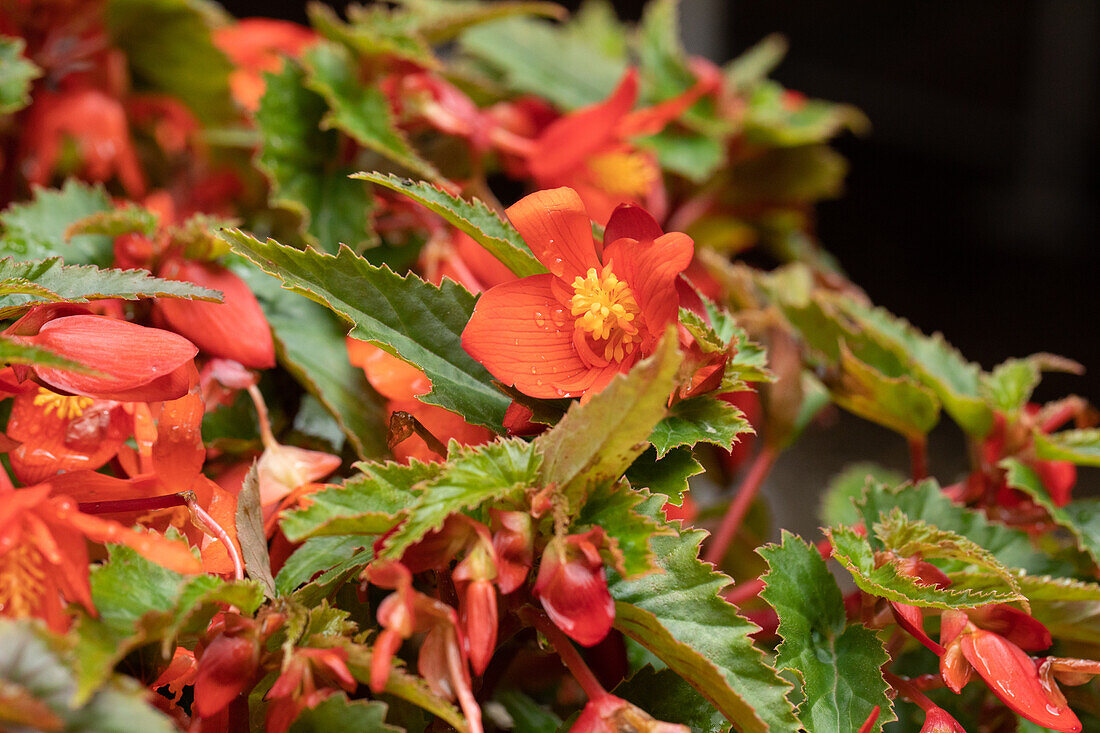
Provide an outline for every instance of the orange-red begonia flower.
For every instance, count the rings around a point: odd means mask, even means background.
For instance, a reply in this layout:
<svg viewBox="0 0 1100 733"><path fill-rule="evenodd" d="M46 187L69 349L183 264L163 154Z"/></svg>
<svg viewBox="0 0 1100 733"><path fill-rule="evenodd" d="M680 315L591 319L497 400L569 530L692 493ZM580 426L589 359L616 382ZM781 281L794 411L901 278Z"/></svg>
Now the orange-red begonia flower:
<svg viewBox="0 0 1100 733"><path fill-rule="evenodd" d="M130 197L139 197L144 194L146 183L132 144L125 111L119 101L97 89L84 88L58 92L44 91L36 96L22 127L26 132L21 144L22 170L29 183L45 186L49 183L62 156L62 146L67 137L76 142L82 165L80 174L91 181L105 182L116 176Z"/></svg>
<svg viewBox="0 0 1100 733"><path fill-rule="evenodd" d="M527 160L529 173L539 188L567 186L576 190L592 217L600 224L605 224L617 205L624 202L644 205L662 219L667 206L661 170L654 154L639 148L631 142L632 138L660 132L668 122L678 117L700 98L718 86L720 77L712 67L697 64L698 82L683 94L648 108L632 111L638 95L638 75L636 69L629 69L607 100L571 112L548 126L534 143Z"/></svg>
<svg viewBox="0 0 1100 733"><path fill-rule="evenodd" d="M195 574L203 569L185 543L169 540L156 533L135 531L115 522L80 512L70 497L51 495L51 485L42 484L24 489L6 489L0 496L0 616L20 618L32 616L42 618L53 630L64 631L68 624L63 602L74 601L94 613L88 577L89 561L85 540L126 544L148 559L180 573Z"/></svg>
<svg viewBox="0 0 1100 733"><path fill-rule="evenodd" d="M535 398L574 397L601 390L618 373L627 371L636 361L652 352L667 326L677 319L679 302L675 282L693 256L693 241L683 233L663 234L654 219L640 208L626 206L617 208L606 229L603 248L593 240L590 219L576 191L566 188L532 193L508 209L508 217L549 273L531 276L491 288L482 295L462 336L463 347L501 381Z"/></svg>
<svg viewBox="0 0 1100 733"><path fill-rule="evenodd" d="M310 44L317 39L317 34L308 27L285 21L263 18L246 18L217 29L213 33L213 42L230 60L236 68L230 75L229 83L233 97L242 107L251 112L258 110L265 87L263 72L279 72L284 54L296 57Z"/></svg>

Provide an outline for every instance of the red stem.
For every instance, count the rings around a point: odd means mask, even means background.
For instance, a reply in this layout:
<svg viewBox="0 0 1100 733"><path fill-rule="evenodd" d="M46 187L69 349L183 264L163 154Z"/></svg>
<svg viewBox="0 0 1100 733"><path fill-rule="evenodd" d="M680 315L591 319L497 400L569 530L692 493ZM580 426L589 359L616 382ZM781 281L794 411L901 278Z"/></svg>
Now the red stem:
<svg viewBox="0 0 1100 733"><path fill-rule="evenodd" d="M756 597L765 588L765 583L758 578L744 581L735 585L725 595L725 600L735 606L739 606L743 603Z"/></svg>
<svg viewBox="0 0 1100 733"><path fill-rule="evenodd" d="M1077 414L1081 406L1073 402L1068 401L1046 419L1039 428L1042 433L1047 434L1053 431L1059 427Z"/></svg>
<svg viewBox="0 0 1100 733"><path fill-rule="evenodd" d="M109 514L136 511L148 511L187 505L186 500L178 494L169 494L160 496L122 500L87 502L77 504L79 511L86 514Z"/></svg>
<svg viewBox="0 0 1100 733"><path fill-rule="evenodd" d="M914 482L918 482L928 477L927 441L924 435L917 437L910 437L908 440L910 455L912 478Z"/></svg>
<svg viewBox="0 0 1100 733"><path fill-rule="evenodd" d="M704 560L718 566L764 481L774 464L779 452L776 448L766 444L755 458L733 501L730 505L719 527L711 539L703 556Z"/></svg>
<svg viewBox="0 0 1100 733"><path fill-rule="evenodd" d="M244 577L244 570L243 563L235 545L224 528L209 514L199 505L193 492L188 491L181 495L184 499L196 523L206 532L222 542L234 565L234 578L241 581Z"/></svg>
<svg viewBox="0 0 1100 733"><path fill-rule="evenodd" d="M599 699L608 695L607 691L602 686L567 636L545 615L529 608L521 611L521 617L532 625L547 638L565 665L580 685L590 700Z"/></svg>
<svg viewBox="0 0 1100 733"><path fill-rule="evenodd" d="M899 694L918 706L927 713L938 706L933 702L914 684L909 680L898 676L888 671L883 671L884 678Z"/></svg>

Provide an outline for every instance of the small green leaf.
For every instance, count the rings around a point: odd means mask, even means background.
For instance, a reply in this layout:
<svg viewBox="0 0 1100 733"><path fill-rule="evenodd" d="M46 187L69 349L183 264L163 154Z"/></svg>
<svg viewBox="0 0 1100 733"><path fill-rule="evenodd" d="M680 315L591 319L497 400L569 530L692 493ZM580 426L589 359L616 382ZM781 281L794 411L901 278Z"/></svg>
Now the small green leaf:
<svg viewBox="0 0 1100 733"><path fill-rule="evenodd" d="M995 368L991 373L981 375L980 392L993 409L1008 413L1014 412L1022 408L1027 402L1041 378L1039 365L1032 359L1009 359Z"/></svg>
<svg viewBox="0 0 1100 733"><path fill-rule="evenodd" d="M532 444L519 439L502 440L476 447L464 447L453 441L449 447L448 461L440 473L426 482L415 503L406 509L400 527L388 537L380 556L393 559L399 558L407 547L421 539L431 531L440 529L449 515L473 509L488 501L516 495L537 484L542 457Z"/></svg>
<svg viewBox="0 0 1100 733"><path fill-rule="evenodd" d="M612 567L625 579L634 579L654 570L655 557L651 549L650 537L658 535L675 533L671 527L657 519L639 513L638 509L651 495L644 489L635 489L623 481L610 485L600 486L588 496L583 508L572 526L573 533L578 533L588 527L600 527L606 534L608 541L607 553Z"/></svg>
<svg viewBox="0 0 1100 733"><path fill-rule="evenodd" d="M1037 432L1034 435L1035 450L1037 457L1047 460L1062 460L1085 466L1100 466L1100 429L1089 428L1064 431L1047 435Z"/></svg>
<svg viewBox="0 0 1100 733"><path fill-rule="evenodd" d="M306 74L296 62L287 60L281 73L265 75L267 87L255 118L262 138L262 145L256 162L271 182L270 201L272 205L294 211L302 220L302 235L306 242L333 253L342 242L359 251L372 242L369 217L372 201L369 191L347 177L354 171L339 164L339 133L320 129L328 108L324 98L305 87Z"/></svg>
<svg viewBox="0 0 1100 733"><path fill-rule="evenodd" d="M133 679L120 675L111 679L106 678L90 695L77 699L77 686L73 676L73 658L61 658L55 649L65 648L61 641L44 639L41 631L29 623L0 619L0 678L3 682L0 707L0 729L13 732L62 730L73 733L132 733L135 729L148 733L172 733L178 729L168 717L154 708L147 700L147 691Z"/></svg>
<svg viewBox="0 0 1100 733"><path fill-rule="evenodd" d="M87 234L115 237L126 234L137 233L147 237L153 237L157 232L159 217L149 209L133 204L128 204L123 207L96 213L75 222L66 229L65 236L66 240L78 235Z"/></svg>
<svg viewBox="0 0 1100 733"><path fill-rule="evenodd" d="M609 580L609 589L616 602L615 627L653 653L709 700L742 733L796 731L799 727L786 694L790 687L769 664L749 636L758 628L738 615L736 609L717 594L733 581L698 559L699 545L705 533L699 530L686 530L677 537L656 536L651 540L660 571L629 582L615 576ZM661 508L661 496L650 500L642 512L654 517Z"/></svg>
<svg viewBox="0 0 1100 733"><path fill-rule="evenodd" d="M841 343L840 372L837 379L829 381L830 395L837 405L857 415L896 432L911 440L922 439L939 421L940 402L931 390L908 376L890 377L855 357L845 344Z"/></svg>
<svg viewBox="0 0 1100 733"><path fill-rule="evenodd" d="M770 34L727 64L723 69L726 80L734 89L739 91L752 88L764 80L782 60L788 49L788 43L785 37L779 34Z"/></svg>
<svg viewBox="0 0 1100 733"><path fill-rule="evenodd" d="M180 100L201 120L208 122L226 122L235 119L235 112L230 95L228 78L233 66L211 40L211 27L227 19L220 7L204 0L111 0L107 4L106 19L112 47L122 50L137 90L167 94Z"/></svg>
<svg viewBox="0 0 1100 733"><path fill-rule="evenodd" d="M30 93L33 80L42 76L42 70L23 55L25 48L25 42L22 38L0 37L0 114L10 114L30 104Z"/></svg>
<svg viewBox="0 0 1100 733"><path fill-rule="evenodd" d="M850 130L858 134L869 130L870 124L866 116L853 106L820 100L797 97L792 100L790 92L774 81L763 81L754 85L749 96L745 122L745 137L754 143L769 146L793 147L810 145L827 141L844 130Z"/></svg>
<svg viewBox="0 0 1100 733"><path fill-rule="evenodd" d="M316 397L338 424L360 458L373 460L390 454L385 441L387 412L385 401L370 386L362 369L349 363L345 340L348 326L332 311L302 295L287 292L276 280L249 263L234 268L257 296L272 331L280 362L310 394Z"/></svg>
<svg viewBox="0 0 1100 733"><path fill-rule="evenodd" d="M657 451L658 457L664 456L669 450L679 446L692 446L698 443L710 443L726 449L731 448L738 440L739 436L754 432L740 409L711 393L678 402L669 410L669 414L656 425L649 439Z"/></svg>
<svg viewBox="0 0 1100 733"><path fill-rule="evenodd" d="M665 495L670 502L678 506L682 504L682 494L689 489L688 479L703 472L703 467L695 458L690 450L683 448L672 449L662 458L658 459L656 449L650 446L631 466L624 475L635 488L645 487L653 492Z"/></svg>
<svg viewBox="0 0 1100 733"><path fill-rule="evenodd" d="M607 387L584 404L576 402L557 425L534 441L544 459L541 474L541 485L553 484L564 501L567 514L573 515L583 506L585 498L595 487L618 479L648 446L647 439L654 427L666 414L667 397L675 385L676 373L682 359L676 339L669 330L653 355L635 365L627 375L617 375Z"/></svg>
<svg viewBox="0 0 1100 733"><path fill-rule="evenodd" d="M688 726L693 732L722 733L730 729L730 723L714 706L685 680L669 669L656 670L651 666L647 665L613 689L613 694L637 705L658 720Z"/></svg>
<svg viewBox="0 0 1100 733"><path fill-rule="evenodd" d="M441 181L442 177L432 164L422 158L411 146L393 120L388 99L380 87L363 83L358 77L358 66L345 46L330 42L320 42L307 49L303 58L308 74L305 85L325 98L330 110L320 122L323 129L337 129L349 135L361 145L413 173L435 181Z"/></svg>
<svg viewBox="0 0 1100 733"><path fill-rule="evenodd" d="M238 230L224 230L223 235L239 253L251 259L266 272L282 280L285 287L323 304L355 325L350 336L379 344L424 371L432 382L433 390L419 400L457 412L468 421L502 432L502 421L510 400L492 386L492 376L461 347L461 334L474 308L475 297L448 278L438 288L412 274L399 276L386 267L376 267L344 247L335 255L297 250L270 240L265 244Z"/></svg>
<svg viewBox="0 0 1100 733"><path fill-rule="evenodd" d="M530 249L513 226L478 199L468 202L426 182L417 182L376 172L360 172L351 177L372 182L404 195L444 218L449 223L475 240L519 277L543 273L548 270L531 254Z"/></svg>
<svg viewBox="0 0 1100 733"><path fill-rule="evenodd" d="M568 28L530 19L514 18L476 26L462 34L458 40L464 52L476 58L500 75L512 91L535 94L564 109L572 109L599 102L611 93L627 69L627 60L623 55L611 53L580 33L571 33Z"/></svg>
<svg viewBox="0 0 1100 733"><path fill-rule="evenodd" d="M845 526L826 530L826 535L833 547L833 557L850 572L857 586L867 593L893 601L923 607L944 609L953 608L971 608L990 603L1010 603L1018 601L1026 601L1026 597L1010 587L1006 589L1003 583L1001 588L980 592L957 590L953 587L942 589L919 582L911 576L900 572L897 558L879 561L867 540Z"/></svg>
<svg viewBox="0 0 1100 733"><path fill-rule="evenodd" d="M387 707L384 703L374 700L358 700L350 701L343 692L326 698L314 707L306 707L295 719L290 728L290 733L330 733L334 731L354 731L358 733L401 733L401 729L385 723Z"/></svg>
<svg viewBox="0 0 1100 733"><path fill-rule="evenodd" d="M16 261L9 257L0 258L0 319L13 317L31 306L54 302L85 303L94 300L115 299L136 300L140 298L176 298L211 301L220 301L221 293L183 281L167 280L154 277L146 270L101 269L91 265L65 265L61 257L32 261Z"/></svg>
<svg viewBox="0 0 1100 733"><path fill-rule="evenodd" d="M68 264L91 264L101 267L109 267L113 261L113 239L103 235L80 235L67 239L65 233L72 224L89 216L112 209L111 201L102 186L93 187L69 178L60 189L34 188L32 201L12 205L0 214L0 227L2 231L0 250L18 260L36 260L61 255Z"/></svg>
<svg viewBox="0 0 1100 733"><path fill-rule="evenodd" d="M881 724L895 719L881 668L890 658L874 632L859 624L847 625L841 592L818 551L794 535L784 531L781 545L769 545L758 552L768 561L769 570L763 578L767 584L761 595L779 614L778 632L782 640L778 650L777 667L793 671L801 686L791 695L797 698L799 719L809 733L843 733L859 729L877 706L880 711L874 730L881 730Z"/></svg>
<svg viewBox="0 0 1100 733"><path fill-rule="evenodd" d="M248 577L260 583L268 597L274 598L277 592L271 568L260 497L257 464L254 463L245 477L237 497L237 507L235 520L237 537L241 545L242 557Z"/></svg>
<svg viewBox="0 0 1100 733"><path fill-rule="evenodd" d="M414 461L407 465L390 462L357 464L361 474L348 480L341 486L316 492L310 495L310 506L284 514L280 525L286 537L294 543L311 536L383 534L395 524L400 513L417 499L420 484L437 477L442 469L440 463L425 464Z"/></svg>
<svg viewBox="0 0 1100 733"><path fill-rule="evenodd" d="M295 550L283 565L275 579L276 590L282 595L288 595L300 586L307 584L295 593L295 599L304 605L311 605L332 594L337 588L371 562L373 555L371 548L372 540L364 535L338 535L330 536L310 537Z"/></svg>
<svg viewBox="0 0 1100 733"><path fill-rule="evenodd" d="M821 501L820 516L824 525L855 525L864 520L860 512L853 503L860 499L869 483L890 486L898 486L907 480L905 475L874 463L867 462L854 464L847 467L829 481Z"/></svg>
<svg viewBox="0 0 1100 733"><path fill-rule="evenodd" d="M436 44L448 42L466 28L516 15L536 15L558 19L567 15L563 8L555 3L524 0L503 1L497 0L490 2L482 0L399 0L411 20L415 21L417 30L429 43Z"/></svg>
<svg viewBox="0 0 1100 733"><path fill-rule="evenodd" d="M418 31L416 19L385 6L374 4L367 6L349 6L348 11L349 23L343 22L332 8L320 3L312 3L306 9L312 25L323 36L347 45L365 60L391 64L397 60L408 61L420 67L433 70L438 69L441 65L428 43Z"/></svg>
<svg viewBox="0 0 1100 733"><path fill-rule="evenodd" d="M1060 507L1052 501L1039 476L1032 468L1015 459L1006 459L999 464L1006 469L1006 480L1008 487L1022 491L1029 495L1033 501L1047 511L1053 521L1070 532L1079 550L1088 554L1094 564L1100 567L1100 499L1086 499L1075 501Z"/></svg>

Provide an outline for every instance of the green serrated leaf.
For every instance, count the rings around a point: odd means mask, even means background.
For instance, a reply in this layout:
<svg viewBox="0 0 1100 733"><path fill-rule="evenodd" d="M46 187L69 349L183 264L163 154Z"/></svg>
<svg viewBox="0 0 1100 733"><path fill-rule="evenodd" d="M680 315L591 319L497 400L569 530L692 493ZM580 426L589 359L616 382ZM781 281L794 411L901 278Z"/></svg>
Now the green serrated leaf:
<svg viewBox="0 0 1100 733"><path fill-rule="evenodd" d="M654 570L655 558L651 548L650 538L657 535L674 534L674 530L664 522L639 513L637 508L652 496L644 489L635 489L623 481L610 485L600 486L587 497L585 504L572 526L576 534L588 527L601 527L608 538L606 550L612 567L625 579L634 579Z"/></svg>
<svg viewBox="0 0 1100 733"><path fill-rule="evenodd" d="M1051 434L1034 433L1034 444L1037 457L1047 460L1062 460L1085 466L1100 466L1100 429L1090 428L1086 429L1069 430Z"/></svg>
<svg viewBox="0 0 1100 733"><path fill-rule="evenodd" d="M1031 600L1031 615L1049 629L1055 639L1064 644L1068 642L1080 642L1093 645L1100 644L1100 585L1068 578L1045 576L1019 575L1018 580L1024 593ZM954 585L980 591L1000 583L1000 579L992 574L970 572L948 574Z"/></svg>
<svg viewBox="0 0 1100 733"><path fill-rule="evenodd" d="M566 28L531 19L513 18L473 27L461 35L459 41L464 52L474 57L498 73L509 88L515 92L536 94L565 109L573 109L601 101L611 93L628 67L625 55L608 55L606 45L600 45L580 33L571 33Z"/></svg>
<svg viewBox="0 0 1100 733"><path fill-rule="evenodd" d="M1026 602L1026 597L1011 588L992 589L981 592L958 590L953 587L943 589L921 583L909 575L900 572L897 558L889 559L877 558L869 542L847 527L836 527L825 531L833 547L833 557L850 572L857 586L867 593L893 601L923 607L944 609L953 608L971 608L990 603L1010 603L1020 601Z"/></svg>
<svg viewBox="0 0 1100 733"><path fill-rule="evenodd" d="M415 22L417 30L429 43L436 44L443 43L451 40L466 28L516 15L536 15L549 18L562 19L566 14L561 6L554 3L524 0L486 2L482 0L398 0Z"/></svg>
<svg viewBox="0 0 1100 733"><path fill-rule="evenodd" d="M137 233L147 237L153 237L157 232L159 217L151 211L141 206L130 204L123 207L96 213L75 222L66 229L65 236L66 240L74 236L91 234L117 237L124 234Z"/></svg>
<svg viewBox="0 0 1100 733"><path fill-rule="evenodd" d="M408 61L426 69L438 69L441 65L428 43L419 32L417 20L411 16L380 5L354 6L348 8L349 23L344 23L333 9L320 3L312 3L307 9L312 26L325 37L341 42L354 50L356 54L368 60L384 60L387 64L397 60Z"/></svg>
<svg viewBox="0 0 1100 733"><path fill-rule="evenodd" d="M385 442L387 413L385 400L370 387L362 370L349 362L344 337L349 327L336 314L305 296L289 293L279 285L279 281L262 272L256 266L234 267L257 297L272 330L279 361L311 395L318 399L340 427L361 459L374 459L390 454Z"/></svg>
<svg viewBox="0 0 1100 733"><path fill-rule="evenodd" d="M857 624L847 625L844 605L840 590L818 551L794 535L784 531L781 545L770 545L758 551L768 561L769 571L763 578L767 584L761 595L778 613L780 642L776 666L793 671L802 686L792 695L797 698L799 719L809 733L841 733L859 729L877 706L880 711L874 730L895 719L881 668L890 658L874 631Z"/></svg>
<svg viewBox="0 0 1100 733"><path fill-rule="evenodd" d="M152 706L146 699L147 691L134 680L121 675L105 679L90 695L77 700L72 658L61 658L57 650L64 646L57 640L43 638L42 631L29 623L0 619L0 678L3 682L0 709L0 728L11 733L33 733L43 731L62 730L73 733L131 733L136 729L149 733L171 733L177 729L171 720Z"/></svg>
<svg viewBox="0 0 1100 733"><path fill-rule="evenodd" d="M281 74L265 74L266 90L256 115L256 122L262 138L262 145L256 161L271 183L270 201L272 205L291 210L301 216L302 235L306 242L334 253L341 242L359 251L372 243L369 216L372 200L369 191L347 177L353 170L339 165L339 133L320 129L328 107L323 97L305 87L306 76L301 66L287 59Z"/></svg>
<svg viewBox="0 0 1100 733"><path fill-rule="evenodd" d="M246 615L254 613L265 598L259 584L248 582L230 583L212 575L184 576L144 559L129 547L108 545L108 562L92 568L90 581L93 601L99 617L81 616L75 627L76 641L77 702L84 701L107 679L115 665L130 652L142 646L159 642L161 657L168 660L180 635L202 633L210 619L226 604L235 605Z"/></svg>
<svg viewBox="0 0 1100 733"><path fill-rule="evenodd" d="M675 385L676 374L682 358L671 330L664 337L653 355L635 365L627 375L617 375L607 387L584 404L576 402L557 425L534 441L544 459L541 474L541 485L555 485L569 515L575 514L583 505L586 496L597 486L617 480L648 446L647 439L654 427L665 415L667 398Z"/></svg>
<svg viewBox="0 0 1100 733"><path fill-rule="evenodd" d="M873 332L885 342L891 345L898 355L924 384L936 392L944 408L967 433L978 436L984 436L991 427L992 413L980 394L980 368L975 364L968 362L938 334L928 337L919 332L907 322L880 308L868 308L849 299L839 299L839 306L863 328Z"/></svg>
<svg viewBox="0 0 1100 733"><path fill-rule="evenodd" d="M837 379L830 382L830 396L837 405L857 415L896 432L911 440L918 440L927 435L939 420L940 402L929 388L906 376L890 377L855 357L846 345L841 343L840 372Z"/></svg>
<svg viewBox="0 0 1100 733"><path fill-rule="evenodd" d="M868 462L854 464L847 467L829 481L821 501L820 516L824 525L855 525L864 520L860 512L853 503L861 497L870 482L888 486L898 486L907 480L905 474Z"/></svg>
<svg viewBox="0 0 1100 733"><path fill-rule="evenodd" d="M925 481L915 485L887 486L872 480L857 504L866 526L871 526L896 506L909 518L918 518L933 526L962 535L992 553L1004 565L1011 568L1020 568L1034 574L1068 574L1066 564L1036 551L1026 532L988 521L982 513L955 504L945 496L934 481ZM881 549L881 545L876 544L876 549ZM947 570L954 569L947 565Z"/></svg>
<svg viewBox="0 0 1100 733"><path fill-rule="evenodd" d="M297 716L290 728L290 733L330 733L334 731L354 731L358 733L401 733L401 729L385 723L387 707L384 703L374 700L358 700L350 701L343 692L328 697L312 708L307 707Z"/></svg>
<svg viewBox="0 0 1100 733"><path fill-rule="evenodd" d="M42 70L23 55L25 48L25 42L22 38L0 37L0 114L10 114L30 104L30 92L33 80L42 76Z"/></svg>
<svg viewBox="0 0 1100 733"><path fill-rule="evenodd" d="M0 214L0 226L2 233L0 240L0 251L18 260L36 260L61 255L68 264L91 264L101 267L109 267L113 261L113 239L102 235L78 235L66 240L65 233L72 224L89 216L112 209L110 198L101 186L93 187L69 178L60 189L35 188L32 201L12 205Z"/></svg>
<svg viewBox="0 0 1100 733"><path fill-rule="evenodd" d="M763 653L748 638L758 627L740 617L733 606L717 595L732 580L698 559L699 545L706 533L689 529L675 537L655 536L652 541L660 571L629 582L615 576L609 580L609 589L616 602L615 627L653 653L709 700L742 733L796 731L799 727L785 693L791 688L765 660ZM662 497L650 500L642 512L654 517L660 509Z"/></svg>
<svg viewBox="0 0 1100 733"><path fill-rule="evenodd" d="M231 121L236 117L227 81L233 65L211 40L211 27L225 20L224 10L204 0L111 0L107 3L106 20L112 46L121 50L129 63L130 73L138 90L167 94L180 100L201 120L208 123Z"/></svg>
<svg viewBox="0 0 1100 733"><path fill-rule="evenodd" d="M695 733L723 733L730 729L730 723L713 705L686 681L669 669L656 670L648 664L616 687L611 693L640 707L658 720L687 726Z"/></svg>
<svg viewBox="0 0 1100 733"><path fill-rule="evenodd" d="M308 72L305 85L325 98L330 110L320 122L323 129L337 129L349 135L361 145L409 171L437 182L442 180L442 176L432 164L422 158L411 146L403 133L393 121L387 96L378 86L363 84L358 77L358 66L345 46L330 42L321 42L308 48L302 58Z"/></svg>
<svg viewBox="0 0 1100 733"><path fill-rule="evenodd" d="M678 402L669 410L669 414L655 428L648 438L657 451L658 457L664 456L671 449L680 446L692 446L698 443L710 443L726 449L730 448L737 442L738 436L754 432L740 409L712 394L708 394Z"/></svg>
<svg viewBox="0 0 1100 733"><path fill-rule="evenodd" d="M672 449L662 458L658 459L656 449L651 446L629 468L625 475L633 487L644 487L653 492L662 494L667 497L668 501L678 506L682 505L682 494L689 489L688 479L703 472L703 467L695 458L690 450L685 448Z"/></svg>
<svg viewBox="0 0 1100 733"><path fill-rule="evenodd" d="M530 249L513 226L478 199L468 202L424 181L418 182L376 172L360 172L351 177L372 182L409 197L445 219L449 223L475 240L519 277L523 277L547 272L546 268L532 255Z"/></svg>
<svg viewBox="0 0 1100 733"><path fill-rule="evenodd" d="M17 342L0 336L0 364L9 364L40 365L88 374L102 374L97 370L84 364L76 362L45 349Z"/></svg>
<svg viewBox="0 0 1100 733"><path fill-rule="evenodd" d="M525 489L537 485L542 457L533 444L517 439L500 440L477 447L464 447L453 441L449 447L447 462L439 474L425 483L414 504L403 513L404 518L398 529L388 537L380 557L398 559L406 548L421 539L431 531L440 529L449 515L476 508L484 502L522 494Z"/></svg>
<svg viewBox="0 0 1100 733"><path fill-rule="evenodd" d="M511 400L492 386L492 376L461 347L461 334L473 310L475 297L448 278L438 287L423 281L413 274L399 276L386 267L376 267L344 247L335 255L297 250L270 240L263 244L237 229L222 232L235 250L283 281L285 287L319 302L354 324L350 336L374 342L424 371L434 385L432 391L419 400L459 413L468 421L502 432L503 416Z"/></svg>
<svg viewBox="0 0 1100 733"><path fill-rule="evenodd" d="M1006 469L1006 478L1007 486L1024 492L1029 495L1034 502L1045 509L1053 521L1070 532L1074 539L1079 550L1088 554L1094 565L1100 566L1100 499L1085 499L1071 502L1064 506L1058 506L1053 502L1040 477L1032 468L1015 459L1006 459L999 464Z"/></svg>
<svg viewBox="0 0 1100 733"><path fill-rule="evenodd" d="M313 536L383 534L395 524L400 513L417 500L421 483L438 477L442 469L441 464L426 464L414 461L407 465L390 462L356 464L363 473L348 480L341 486L312 493L309 507L284 514L280 525L287 538L294 542Z"/></svg>
<svg viewBox="0 0 1100 733"><path fill-rule="evenodd" d="M8 256L0 259L0 319L13 317L31 306L54 302L68 302L83 303L94 300L115 299L133 300L157 297L220 301L221 293L186 282L156 278L144 270L101 269L91 265L65 265L61 257L32 261L16 261Z"/></svg>
<svg viewBox="0 0 1100 733"><path fill-rule="evenodd" d="M1021 591L1014 572L999 562L992 553L959 534L932 526L922 520L911 520L896 508L873 527L876 538L890 551L899 557L919 556L925 560L942 559L987 570L1000 577L1003 583L1019 595ZM1026 596L1021 602L1027 611Z"/></svg>
<svg viewBox="0 0 1100 733"><path fill-rule="evenodd" d="M338 587L371 562L373 555L371 548L372 540L363 535L338 535L307 538L287 559L275 579L276 590L282 595L288 595L304 584L309 583L295 593L296 600L304 605L314 604L331 595Z"/></svg>
<svg viewBox="0 0 1100 733"><path fill-rule="evenodd" d="M749 95L745 123L745 136L755 144L793 148L827 141L846 129L858 134L867 131L871 126L865 115L853 106L814 99L807 99L801 96L792 98L790 92L774 81L762 81L754 85Z"/></svg>

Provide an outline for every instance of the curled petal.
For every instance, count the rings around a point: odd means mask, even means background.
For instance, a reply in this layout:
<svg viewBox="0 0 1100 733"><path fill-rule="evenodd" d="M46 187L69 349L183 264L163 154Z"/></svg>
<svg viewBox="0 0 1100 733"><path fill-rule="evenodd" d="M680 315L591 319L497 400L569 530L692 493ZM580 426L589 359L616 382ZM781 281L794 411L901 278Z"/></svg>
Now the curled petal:
<svg viewBox="0 0 1100 733"><path fill-rule="evenodd" d="M551 620L566 634L583 646L592 646L604 639L611 629L615 614L614 602L609 593L602 563L594 546L588 541L569 542L579 536L567 538L554 538L544 551L539 573L533 590Z"/></svg>
<svg viewBox="0 0 1100 733"><path fill-rule="evenodd" d="M607 224L604 234L604 245L610 244L621 238L628 238L643 242L654 241L662 236L664 232L654 217L642 207L632 204L623 204L616 207Z"/></svg>
<svg viewBox="0 0 1100 733"><path fill-rule="evenodd" d="M508 218L531 249L535 257L553 274L571 283L574 277L582 276L591 268L600 269L600 263L588 213L581 199L574 190L566 187L534 192L511 206L506 211Z"/></svg>
<svg viewBox="0 0 1100 733"><path fill-rule="evenodd" d="M498 615L496 589L490 580L475 580L469 582L462 595L461 611L466 643L471 666L475 674L481 675L485 670L496 647L498 626Z"/></svg>
<svg viewBox="0 0 1100 733"><path fill-rule="evenodd" d="M125 544L150 561L182 574L197 574L203 571L202 565L185 543L169 539L157 533L133 530L115 522L79 512L68 498L60 497L55 500L59 502L57 506L58 516L71 526L77 529L95 542Z"/></svg>
<svg viewBox="0 0 1100 733"><path fill-rule="evenodd" d="M1043 624L1028 614L1014 607L1003 604L990 604L967 611L967 615L975 625L998 634L1022 649L1028 651L1037 651L1049 648L1052 643L1051 633Z"/></svg>
<svg viewBox="0 0 1100 733"><path fill-rule="evenodd" d="M1063 701L1054 701L1046 694L1033 661L1023 650L998 634L980 628L962 636L961 647L964 655L998 698L1008 707L1021 716L1037 724L1062 733L1079 733L1082 729L1081 721Z"/></svg>
<svg viewBox="0 0 1100 733"><path fill-rule="evenodd" d="M475 359L483 364L494 377L530 396L551 399L566 396L567 386L582 382L588 377L591 370L580 358L574 346L574 318L566 307L557 300L552 289L553 275L546 274L533 276L492 288L481 296L462 336L463 348Z"/></svg>
<svg viewBox="0 0 1100 733"><path fill-rule="evenodd" d="M219 635L205 648L199 661L195 682L195 711L203 718L217 714L248 687L259 663L259 650L254 641L248 637Z"/></svg>
<svg viewBox="0 0 1100 733"><path fill-rule="evenodd" d="M643 241L630 238L622 238L609 244L606 250L606 259L611 262L614 272L627 281L643 313L650 340L642 346L649 349L661 335L665 326L675 321L678 315L679 303L676 282L679 276L690 264L694 250L693 241L684 233L672 232L663 235L652 241Z"/></svg>
<svg viewBox="0 0 1100 733"><path fill-rule="evenodd" d="M916 606L890 601L891 609L895 618L900 626L930 650L940 656L945 652L944 647L932 640L925 632L923 626L923 612L921 608Z"/></svg>

